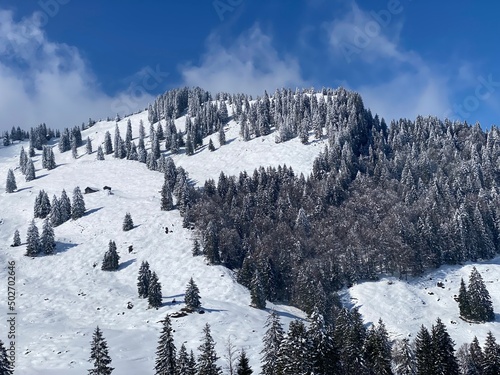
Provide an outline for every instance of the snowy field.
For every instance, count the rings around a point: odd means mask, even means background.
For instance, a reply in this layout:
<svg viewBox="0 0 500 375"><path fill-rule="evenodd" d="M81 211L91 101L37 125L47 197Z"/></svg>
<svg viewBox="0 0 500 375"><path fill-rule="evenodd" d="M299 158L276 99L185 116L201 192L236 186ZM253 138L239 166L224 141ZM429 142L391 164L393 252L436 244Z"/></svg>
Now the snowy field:
<svg viewBox="0 0 500 375"><path fill-rule="evenodd" d="M84 141L89 135L93 142L94 154L85 155L85 146L80 147L78 160L73 159L70 151L61 155L55 147L57 168L50 171L42 169L40 152L34 157L37 179L27 183L19 170L15 170L18 191L10 195L3 191L8 168L17 168L20 144L0 149L0 238L0 313L0 339L7 342L7 261L16 261L16 336L16 375L83 374L88 367L91 335L97 324L103 330L117 374L145 374L153 372L156 346L161 326L159 322L165 315L180 310L187 281L193 277L200 290L205 313L172 320L177 349L183 343L197 354L203 326L210 323L220 359L220 366L224 366L224 343L229 337L237 347L246 349L254 373L258 373L264 324L269 312L251 308L249 291L237 283L230 270L206 265L202 257L192 257L191 252L194 232L182 228L179 211L164 212L160 210L160 191L163 181L162 173L149 171L143 163L113 159L110 154L104 161L95 161L97 146L103 141L106 130L114 134L115 121L99 123L82 133ZM468 264L460 267L443 267L420 278L404 280L385 278L378 282L361 283L342 293L346 303L358 306L366 322L376 322L381 316L393 338L414 337L421 324L430 327L440 316L456 343L470 342L475 334L482 343L489 329L500 338L499 321L482 325L471 325L458 319L458 307L452 296L458 293L460 278L467 278L473 265ZM227 144L219 148L217 133L211 136L217 150L211 153L205 147L189 157L183 154L173 156L174 163L185 168L193 182L200 187L208 177L217 180L221 171L229 175L263 166L285 164L298 173L309 174L314 159L324 147L324 142L314 142L304 147L297 138L282 144L274 143L274 134L247 142L240 140L238 125L232 120L226 128ZM33 217L34 200L40 189L44 189L51 199L65 189L70 197L75 186L101 188L106 185L113 187L112 196L102 191L84 196L87 212L83 218L65 223L55 229L57 248L56 255L32 259L24 256L25 246L10 248L14 231L18 229L24 242L29 223ZM136 285L139 266L144 259L158 275L162 286L164 306L157 310L147 309L147 301L138 298ZM477 265L492 296L495 310L500 312L500 293L498 289L500 263L499 259ZM100 263L111 239L117 243L121 265L118 272L100 271ZM291 319L305 317L302 312L294 308L268 303L268 308L276 308L286 328ZM139 119L143 120L148 134L147 112L131 116L134 139L137 144ZM130 212L136 227L128 232L121 231L125 212ZM119 123L121 136L125 138L126 124L126 118ZM184 127L184 117L175 121L178 129ZM128 254L128 246L133 245L134 253ZM436 286L438 281L444 282L444 289ZM133 309L126 308L128 302L133 302ZM43 221L36 219L40 231ZM170 304L174 297L178 303ZM165 235L165 227L171 232Z"/></svg>

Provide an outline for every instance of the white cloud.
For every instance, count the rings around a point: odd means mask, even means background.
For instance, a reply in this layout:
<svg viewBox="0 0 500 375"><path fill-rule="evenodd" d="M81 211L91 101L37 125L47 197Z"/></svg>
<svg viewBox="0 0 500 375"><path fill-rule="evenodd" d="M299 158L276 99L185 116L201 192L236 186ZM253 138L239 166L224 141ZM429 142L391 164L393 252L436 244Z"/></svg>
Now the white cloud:
<svg viewBox="0 0 500 375"><path fill-rule="evenodd" d="M114 115L119 111L122 115L144 107L153 97L144 88L143 81L136 81L129 89L115 97L109 96L99 88L99 84L77 49L69 45L50 41L47 37L36 14L16 22L11 11L0 10L0 131L9 130L14 126L20 126L25 129L43 122L50 127L59 128L77 125L91 117L95 119ZM149 79L150 87L154 80Z"/></svg>
<svg viewBox="0 0 500 375"><path fill-rule="evenodd" d="M280 87L300 87L307 86L306 82L302 79L299 64L296 59L289 56L280 56L272 44L271 38L263 33L258 26L255 26L239 37L229 47L222 46L216 35L211 35L207 41L207 51L202 58L201 64L197 65L190 64L180 67L184 82L187 86L198 86L214 92L241 92L256 95L262 94L267 89L269 93Z"/></svg>
<svg viewBox="0 0 500 375"><path fill-rule="evenodd" d="M353 1L350 11L325 25L329 37L330 47L334 60L354 65L362 71L366 66L366 79L364 83L354 84L345 83L346 87L359 92L362 96L366 106L386 119L413 118L417 115L434 115L442 118L450 106L452 91L450 85L452 71L445 71L437 66L424 60L419 54L401 45L400 36L403 26L403 14L406 10L401 3L391 2L397 6L368 11L363 10ZM374 79L373 71L380 71L381 79Z"/></svg>

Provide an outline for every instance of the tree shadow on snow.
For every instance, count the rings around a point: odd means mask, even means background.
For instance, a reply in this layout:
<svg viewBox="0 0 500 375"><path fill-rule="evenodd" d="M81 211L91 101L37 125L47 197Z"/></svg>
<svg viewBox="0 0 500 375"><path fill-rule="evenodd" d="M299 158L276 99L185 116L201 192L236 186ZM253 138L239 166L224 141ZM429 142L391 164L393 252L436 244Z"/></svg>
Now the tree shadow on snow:
<svg viewBox="0 0 500 375"><path fill-rule="evenodd" d="M45 174L37 176L36 175L36 179L40 179L49 175L50 174Z"/></svg>
<svg viewBox="0 0 500 375"><path fill-rule="evenodd" d="M55 251L57 253L63 253L74 247L78 246L78 244L71 243L57 242L56 240L56 244Z"/></svg>
<svg viewBox="0 0 500 375"><path fill-rule="evenodd" d="M207 313L211 313L227 311L229 310L221 309L216 309L204 308L202 305L201 310L203 310Z"/></svg>
<svg viewBox="0 0 500 375"><path fill-rule="evenodd" d="M136 258L132 259L131 259L124 262L120 264L118 270L121 270L126 268L132 264L136 262Z"/></svg>
<svg viewBox="0 0 500 375"><path fill-rule="evenodd" d="M292 314L288 312L279 311L274 309L268 308L264 309L269 313L271 313L273 310L281 319L281 317L285 317L293 319L301 320L305 320L304 319L296 315Z"/></svg>
<svg viewBox="0 0 500 375"><path fill-rule="evenodd" d="M97 208L91 209L85 212L84 216L87 216L99 211L100 210L104 207L101 207Z"/></svg>
<svg viewBox="0 0 500 375"><path fill-rule="evenodd" d="M185 295L183 292L182 294L178 294L170 296L166 296L162 298L169 299L181 297L184 297Z"/></svg>
<svg viewBox="0 0 500 375"><path fill-rule="evenodd" d="M19 189L16 190L16 192L21 192L25 190L28 190L33 188L33 186L29 186L31 187L26 187Z"/></svg>

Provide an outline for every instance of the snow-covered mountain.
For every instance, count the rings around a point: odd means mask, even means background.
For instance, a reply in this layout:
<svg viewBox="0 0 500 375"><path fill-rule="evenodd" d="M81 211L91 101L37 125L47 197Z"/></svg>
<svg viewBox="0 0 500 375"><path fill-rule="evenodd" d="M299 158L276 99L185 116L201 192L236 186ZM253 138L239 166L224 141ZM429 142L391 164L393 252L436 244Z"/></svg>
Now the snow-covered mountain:
<svg viewBox="0 0 500 375"><path fill-rule="evenodd" d="M220 266L208 266L202 257L193 257L191 251L195 231L182 228L182 219L177 210L165 212L160 210L160 193L164 175L147 169L146 165L135 161L117 160L110 155L103 161L96 160L96 151L88 156L83 145L76 160L69 151L62 154L54 147L58 167L50 171L42 169L40 151L34 158L37 178L27 183L18 168L14 171L19 190L9 195L0 186L0 264L6 265L0 269L1 290L0 299L5 319L0 319L0 339L7 343L7 262L15 261L16 287L16 375L80 374L91 366L88 362L92 332L97 325L103 330L117 374L147 374L153 371L157 341L164 315L180 310L187 283L192 276L200 289L204 314L195 314L172 320L177 348L183 343L196 352L201 342L203 325L210 323L221 365L225 366L225 343L229 337L237 348L246 350L254 373L258 373L264 325L270 309L276 309L286 327L292 319L306 317L300 310L287 306L268 303L265 311L250 307L250 291L237 283L232 272ZM366 323L383 319L393 339L415 334L422 323L429 327L440 316L457 345L471 341L475 334L483 342L488 329L500 338L498 322L472 326L458 318L458 307L453 297L458 291L460 277L467 277L472 266L443 267L422 277L403 280L384 278L377 282L362 283L342 292L345 303L359 306ZM207 178L217 179L221 171L228 175L235 175L244 170L251 172L260 166L290 165L297 174L310 173L314 159L326 144L322 140L303 145L298 138L282 143L275 143L275 134L242 142L237 122L231 120L225 128L227 144L220 147L215 134L211 136L217 150L211 153L205 146L190 157L184 154L172 155L175 164L184 168L195 185L202 186ZM35 198L41 189L59 197L64 188L70 196L75 186L99 188L98 192L85 195L86 215L77 221L69 221L55 228L57 246L55 255L32 258L24 256L26 246L10 247L15 229L19 230L24 244L27 228L32 218ZM148 309L146 300L138 298L136 285L139 266L145 259L158 275L162 286L164 306L157 310ZM500 310L500 293L493 287L500 277L500 263L496 260L475 264L487 283L496 310ZM0 176L17 167L21 146L27 147L27 142L0 148ZM116 242L120 256L120 269L116 272L102 272L99 265L111 239ZM103 121L82 132L83 139L90 137L95 148L104 141L106 131L114 133L115 121ZM148 125L148 112L141 112L118 122L121 134L125 134L127 120L131 120L134 138L138 137L139 120ZM123 217L129 211L136 227L127 233L122 231ZM178 129L184 129L185 116L174 120ZM102 189L106 185L112 187L112 195ZM436 286L438 281L444 282L444 288ZM135 306L127 310L128 301ZM41 230L41 219L35 219ZM128 253L130 244L134 250Z"/></svg>

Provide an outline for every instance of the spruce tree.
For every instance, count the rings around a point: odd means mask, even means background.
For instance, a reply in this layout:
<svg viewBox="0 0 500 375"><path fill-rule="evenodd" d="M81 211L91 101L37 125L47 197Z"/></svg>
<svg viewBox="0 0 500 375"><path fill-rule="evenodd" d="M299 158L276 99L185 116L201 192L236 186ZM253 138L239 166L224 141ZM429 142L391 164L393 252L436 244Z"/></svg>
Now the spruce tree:
<svg viewBox="0 0 500 375"><path fill-rule="evenodd" d="M496 375L500 374L500 346L496 342L496 340L491 331L489 331L485 343L484 348L482 368L482 375Z"/></svg>
<svg viewBox="0 0 500 375"><path fill-rule="evenodd" d="M149 308L155 308L157 309L162 306L162 296L161 285L158 278L157 274L153 271L151 275L151 277L149 281L148 300Z"/></svg>
<svg viewBox="0 0 500 375"><path fill-rule="evenodd" d="M202 253L199 242L197 239L194 239L193 245L193 249L192 252L193 256L198 256L202 255Z"/></svg>
<svg viewBox="0 0 500 375"><path fill-rule="evenodd" d="M458 364L454 352L454 343L448 333L445 326L438 317L436 324L432 328L432 348L434 363L434 374L458 375L459 371Z"/></svg>
<svg viewBox="0 0 500 375"><path fill-rule="evenodd" d="M96 160L105 160L105 158L103 150L101 145L99 145L97 151Z"/></svg>
<svg viewBox="0 0 500 375"><path fill-rule="evenodd" d="M311 344L308 339L306 329L304 323L298 320L290 321L289 329L282 342L279 349L278 372L284 375L296 375L294 374L306 375L312 373L313 367L311 357Z"/></svg>
<svg viewBox="0 0 500 375"><path fill-rule="evenodd" d="M63 189L59 200L59 204L61 212L61 223L63 223L71 219L71 202L65 190Z"/></svg>
<svg viewBox="0 0 500 375"><path fill-rule="evenodd" d="M219 142L220 146L222 146L226 144L226 141L224 127L221 125L219 128Z"/></svg>
<svg viewBox="0 0 500 375"><path fill-rule="evenodd" d="M174 343L173 334L171 323L168 313L163 321L162 320L163 325L157 348L156 354L155 369L155 375L177 375L176 356L176 348Z"/></svg>
<svg viewBox="0 0 500 375"><path fill-rule="evenodd" d="M180 374L187 375L196 375L196 371L195 367L191 366L190 359L185 346L183 342L180 348L176 364L177 374L180 375Z"/></svg>
<svg viewBox="0 0 500 375"><path fill-rule="evenodd" d="M19 166L23 174L26 174L26 170L27 166L28 158L24 149L24 147L21 147L21 149L19 159Z"/></svg>
<svg viewBox="0 0 500 375"><path fill-rule="evenodd" d="M208 150L212 152L215 151L215 147L211 138L209 139Z"/></svg>
<svg viewBox="0 0 500 375"><path fill-rule="evenodd" d="M262 368L261 373L263 375L273 375L278 373L278 367L280 347L284 336L284 332L279 317L275 311L272 311L268 317L265 326L267 329L263 339L263 345L261 361Z"/></svg>
<svg viewBox="0 0 500 375"><path fill-rule="evenodd" d="M6 185L6 192L9 193L13 193L16 189L17 191L17 186L14 174L12 170L13 169L9 169L7 174Z"/></svg>
<svg viewBox="0 0 500 375"><path fill-rule="evenodd" d="M110 133L108 132L110 131L106 131L105 135L104 146L104 152L107 156L108 155L113 153L113 147Z"/></svg>
<svg viewBox="0 0 500 375"><path fill-rule="evenodd" d="M88 370L88 375L109 375L113 372L114 368L109 366L112 361L109 355L107 343L103 336L101 331L97 325L92 337L91 348L91 352L89 362L93 363L93 368Z"/></svg>
<svg viewBox="0 0 500 375"><path fill-rule="evenodd" d="M125 215L122 227L123 231L128 231L134 228L134 224L132 218L131 219L131 214L127 212Z"/></svg>
<svg viewBox="0 0 500 375"><path fill-rule="evenodd" d="M164 211L169 211L173 209L174 208L172 195L169 184L169 181L165 178L161 193L161 210Z"/></svg>
<svg viewBox="0 0 500 375"><path fill-rule="evenodd" d="M16 229L14 233L12 247L16 247L21 245L21 240L19 231Z"/></svg>
<svg viewBox="0 0 500 375"><path fill-rule="evenodd" d="M51 210L49 216L51 223L53 227L56 227L63 223L62 219L62 215L61 211L60 202L54 194L51 204Z"/></svg>
<svg viewBox="0 0 500 375"><path fill-rule="evenodd" d="M424 375L433 374L434 368L434 361L432 339L430 334L426 327L422 325L416 337L415 342L416 365L417 373L419 375Z"/></svg>
<svg viewBox="0 0 500 375"><path fill-rule="evenodd" d="M495 317L490 295L480 274L474 266L469 277L469 285L467 294L470 308L470 318L473 320L482 322L493 321Z"/></svg>
<svg viewBox="0 0 500 375"><path fill-rule="evenodd" d="M142 261L139 271L137 286L138 288L138 294L140 298L148 298L149 292L149 284L151 276L151 272L150 270L149 263L146 261Z"/></svg>
<svg viewBox="0 0 500 375"><path fill-rule="evenodd" d="M79 187L78 186L74 188L73 195L73 201L71 207L71 219L76 220L80 218L84 215L85 211L85 204L83 196Z"/></svg>
<svg viewBox="0 0 500 375"><path fill-rule="evenodd" d="M237 363L236 372L237 375L252 375L253 371L250 366L248 357L246 355L246 351L242 350Z"/></svg>
<svg viewBox="0 0 500 375"><path fill-rule="evenodd" d="M78 150L77 148L78 146L76 137L72 136L74 137L71 137L71 145L72 157L75 159L79 158L78 157Z"/></svg>
<svg viewBox="0 0 500 375"><path fill-rule="evenodd" d="M55 245L56 247L54 236L54 231L52 227L52 225L49 218L46 218L43 225L42 232L40 239L41 251L42 252L46 255L51 255L54 253Z"/></svg>
<svg viewBox="0 0 500 375"><path fill-rule="evenodd" d="M208 322L203 329L203 341L198 349L200 352L197 363L198 375L218 375L222 374L222 370L217 364L218 357L215 350L215 343L211 335L211 331Z"/></svg>
<svg viewBox="0 0 500 375"><path fill-rule="evenodd" d="M264 309L266 306L266 299L265 292L263 287L261 278L260 273L256 270L252 279L251 286L251 306L260 309Z"/></svg>
<svg viewBox="0 0 500 375"><path fill-rule="evenodd" d="M101 268L104 271L114 271L118 270L119 266L119 260L120 258L117 252L117 248L115 242L111 240L110 239L108 251L104 254L104 256Z"/></svg>
<svg viewBox="0 0 500 375"><path fill-rule="evenodd" d="M10 360L6 349L1 339L0 342L0 375L13 375L14 373L14 368Z"/></svg>
<svg viewBox="0 0 500 375"><path fill-rule="evenodd" d="M338 352L333 337L333 327L327 324L323 316L320 312L318 306L315 306L311 315L311 323L307 334L312 346L311 355L312 366L315 374L332 374L340 372L338 361Z"/></svg>
<svg viewBox="0 0 500 375"><path fill-rule="evenodd" d="M35 173L35 169L33 161L31 158L28 158L27 162L26 163L26 169L25 178L27 182L34 180L36 177Z"/></svg>
<svg viewBox="0 0 500 375"><path fill-rule="evenodd" d="M459 307L460 315L466 319L470 316L469 296L468 295L466 286L464 281L462 277L461 281L458 298L458 303Z"/></svg>
<svg viewBox="0 0 500 375"><path fill-rule="evenodd" d="M28 229L27 232L26 245L27 243L26 251L25 255L28 256L32 257L37 256L40 250L40 245L39 232L34 220L32 220Z"/></svg>
<svg viewBox="0 0 500 375"><path fill-rule="evenodd" d="M192 277L188 283L185 294L185 303L188 308L194 309L198 309L201 305L200 299L199 290L196 284L193 279Z"/></svg>
<svg viewBox="0 0 500 375"><path fill-rule="evenodd" d="M86 150L87 154L91 154L93 152L92 143L90 137L88 137L86 141Z"/></svg>
<svg viewBox="0 0 500 375"><path fill-rule="evenodd" d="M35 201L34 210L34 217L44 219L50 214L51 210L51 206L49 198L47 194L44 190L41 190L38 195Z"/></svg>

